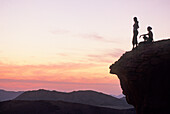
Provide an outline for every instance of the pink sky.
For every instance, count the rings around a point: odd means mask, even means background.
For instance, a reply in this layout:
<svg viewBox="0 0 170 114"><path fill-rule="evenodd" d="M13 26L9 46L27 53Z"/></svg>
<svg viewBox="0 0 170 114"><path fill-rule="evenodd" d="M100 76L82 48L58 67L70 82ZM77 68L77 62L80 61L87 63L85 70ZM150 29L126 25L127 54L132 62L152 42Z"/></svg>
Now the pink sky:
<svg viewBox="0 0 170 114"><path fill-rule="evenodd" d="M155 40L165 39L169 37L170 24L169 17L170 19L169 10L170 4L169 0L110 0L40 0L30 0L26 1L20 0L0 0L0 81L0 89L13 90L28 90L41 88L60 91L70 91L84 89L82 90L89 89L99 91L110 94L121 94L121 90L117 76L109 74L109 66L113 63L126 51L131 50L132 29L133 21L133 17L137 15L139 22L139 34L146 33L146 28L148 25L152 26Z"/></svg>

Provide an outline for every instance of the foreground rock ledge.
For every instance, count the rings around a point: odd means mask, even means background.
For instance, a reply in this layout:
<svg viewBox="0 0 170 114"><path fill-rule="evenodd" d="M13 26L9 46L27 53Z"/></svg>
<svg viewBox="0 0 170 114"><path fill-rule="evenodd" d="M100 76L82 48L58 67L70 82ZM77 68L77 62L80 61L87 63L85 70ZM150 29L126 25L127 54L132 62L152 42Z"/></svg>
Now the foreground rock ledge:
<svg viewBox="0 0 170 114"><path fill-rule="evenodd" d="M120 80L121 87L123 91L123 95L124 93L126 95L126 99L128 103L134 105L137 114L170 114L169 104L170 104L170 72L170 39L166 40L163 40L155 42L150 44L144 43L140 43L138 47L131 51L127 52L121 56L119 60L110 66L110 73L112 74L116 74Z"/></svg>

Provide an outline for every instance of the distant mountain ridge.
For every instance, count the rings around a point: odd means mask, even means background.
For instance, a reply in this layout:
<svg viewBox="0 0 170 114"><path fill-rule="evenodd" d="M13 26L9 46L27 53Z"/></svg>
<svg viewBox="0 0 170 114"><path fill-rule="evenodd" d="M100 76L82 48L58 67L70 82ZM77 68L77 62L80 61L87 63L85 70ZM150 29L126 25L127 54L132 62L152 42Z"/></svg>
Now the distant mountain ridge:
<svg viewBox="0 0 170 114"><path fill-rule="evenodd" d="M68 93L62 92L52 91L41 89L37 90L31 91L27 91L15 98L15 100L45 100L58 101L62 101L76 103L86 104L90 105L106 107L114 108L119 109L123 109L134 108L131 105L127 104L127 102L123 100L121 100L117 98L105 94L90 90L82 91L75 91Z"/></svg>
<svg viewBox="0 0 170 114"><path fill-rule="evenodd" d="M25 91L17 91L19 92L11 91L7 91L0 89L0 101L2 101L11 100L15 98L24 92Z"/></svg>
<svg viewBox="0 0 170 114"><path fill-rule="evenodd" d="M122 94L118 94L120 95L110 95L119 99L120 99L126 96Z"/></svg>

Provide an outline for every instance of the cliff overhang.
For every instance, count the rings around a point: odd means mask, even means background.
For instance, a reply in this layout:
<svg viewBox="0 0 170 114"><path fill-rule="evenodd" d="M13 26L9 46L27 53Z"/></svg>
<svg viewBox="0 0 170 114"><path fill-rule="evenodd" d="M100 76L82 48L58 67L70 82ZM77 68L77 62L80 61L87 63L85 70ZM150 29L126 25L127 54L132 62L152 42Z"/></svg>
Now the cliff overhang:
<svg viewBox="0 0 170 114"><path fill-rule="evenodd" d="M168 91L170 90L170 39L166 39L168 40L155 41L157 42L149 43L140 43L139 46L131 51L127 52L120 57L120 59L110 66L110 73L112 74L116 74L118 77L120 81L121 87L123 91L123 94L126 95L126 99L128 103L134 105L134 106L136 110L137 114L166 114L170 112L168 108L169 108L169 99L170 95Z"/></svg>

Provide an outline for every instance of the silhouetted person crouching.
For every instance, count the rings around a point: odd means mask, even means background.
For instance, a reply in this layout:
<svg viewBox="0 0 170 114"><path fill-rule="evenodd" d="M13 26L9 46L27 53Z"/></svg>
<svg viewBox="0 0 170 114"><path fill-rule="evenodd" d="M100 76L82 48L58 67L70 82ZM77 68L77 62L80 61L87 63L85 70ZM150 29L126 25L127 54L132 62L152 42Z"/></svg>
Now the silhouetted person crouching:
<svg viewBox="0 0 170 114"><path fill-rule="evenodd" d="M146 34L140 35L139 39L142 35L144 40L144 41L149 43L152 42L153 42L153 34L151 30L153 29L149 26L147 27L148 33ZM148 37L147 38L147 36L148 36Z"/></svg>
<svg viewBox="0 0 170 114"><path fill-rule="evenodd" d="M138 42L137 43L138 30L139 27L137 17L132 18L134 19L133 32L133 41L132 39L133 48L134 50L135 44L137 48Z"/></svg>

